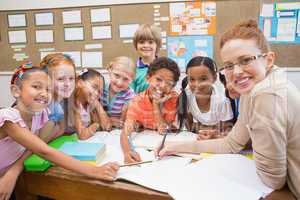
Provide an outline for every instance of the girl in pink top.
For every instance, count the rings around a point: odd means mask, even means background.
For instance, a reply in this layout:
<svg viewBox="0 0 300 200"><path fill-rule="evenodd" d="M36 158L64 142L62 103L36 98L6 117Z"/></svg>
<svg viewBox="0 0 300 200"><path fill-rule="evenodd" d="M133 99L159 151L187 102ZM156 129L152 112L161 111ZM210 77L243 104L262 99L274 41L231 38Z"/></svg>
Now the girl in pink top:
<svg viewBox="0 0 300 200"><path fill-rule="evenodd" d="M27 149L54 163L66 168L83 174L90 177L112 181L114 178L118 169L118 165L114 163L109 163L100 167L96 167L88 164L83 163L68 156L50 147L37 136L43 137L43 126L48 119L47 112L47 106L51 99L51 95L49 87L51 85L49 77L43 68L39 68L26 65L17 68L12 78L11 85L11 91L16 100L15 106L12 108L1 109L0 112L0 199L9 199L18 176L22 170L24 159L30 154L25 150Z"/></svg>

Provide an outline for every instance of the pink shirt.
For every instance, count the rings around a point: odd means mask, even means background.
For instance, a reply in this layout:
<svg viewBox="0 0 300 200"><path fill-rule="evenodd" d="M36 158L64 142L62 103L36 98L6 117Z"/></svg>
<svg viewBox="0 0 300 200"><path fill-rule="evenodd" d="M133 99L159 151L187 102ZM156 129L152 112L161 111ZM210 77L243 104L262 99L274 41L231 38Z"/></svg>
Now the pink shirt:
<svg viewBox="0 0 300 200"><path fill-rule="evenodd" d="M6 171L8 167L21 157L26 149L21 145L14 141L11 137L7 136L7 137L0 139L0 176ZM27 126L21 117L21 116L18 110L14 108L6 108L4 109L0 109L0 127L4 126L5 121L11 121L11 122L19 124L20 127L26 128ZM35 134L38 134L38 130L42 128L48 120L48 110L46 109L41 112L35 114L32 118L32 123L31 132Z"/></svg>

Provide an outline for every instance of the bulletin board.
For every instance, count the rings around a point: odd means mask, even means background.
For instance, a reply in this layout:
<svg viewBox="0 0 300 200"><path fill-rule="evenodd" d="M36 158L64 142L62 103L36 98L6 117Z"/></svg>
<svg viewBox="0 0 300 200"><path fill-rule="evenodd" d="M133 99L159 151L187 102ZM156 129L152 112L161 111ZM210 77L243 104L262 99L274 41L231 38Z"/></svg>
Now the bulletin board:
<svg viewBox="0 0 300 200"><path fill-rule="evenodd" d="M150 3L146 4L134 4L103 6L93 6L73 8L67 8L17 11L0 11L0 47L1 51L0 56L0 71L11 71L16 66L22 63L26 60L31 60L34 64L38 64L41 59L41 52L45 51L62 52L71 52L75 55L81 52L89 53L90 52L101 53L102 61L99 65L106 66L115 56L127 56L131 57L135 60L137 56L132 43L132 38L120 38L120 25L141 24L145 23L158 25L165 34L163 41L163 48L160 52L160 55L167 55L166 41L168 36L172 36L170 30L169 3ZM213 56L219 66L221 64L219 54L219 43L221 34L233 25L242 20L249 19L258 19L260 11L260 1L246 0L216 0L216 17L214 23L216 23L216 29L213 35ZM300 49L298 45L284 44L272 44L271 47L277 55L276 62L279 66L288 67L300 67ZM90 9L100 9L110 8L110 20L102 22L91 22ZM80 28L83 27L83 40L79 41L65 41L64 28ZM63 24L62 15L64 11L73 11L76 10L81 10L81 23L67 24ZM8 31L19 31L26 30L26 43L9 44ZM100 26L111 27L111 38L97 39L93 39L92 30L96 26ZM35 14L49 12L53 13L53 25L35 25ZM15 15L18 14L25 14L26 18L26 26L14 27L9 27L8 20L8 15ZM44 30L49 33L53 30L53 42L48 42L36 43L36 30ZM81 59L81 67L83 62L81 53L77 56ZM23 32L12 32L18 34Z"/></svg>

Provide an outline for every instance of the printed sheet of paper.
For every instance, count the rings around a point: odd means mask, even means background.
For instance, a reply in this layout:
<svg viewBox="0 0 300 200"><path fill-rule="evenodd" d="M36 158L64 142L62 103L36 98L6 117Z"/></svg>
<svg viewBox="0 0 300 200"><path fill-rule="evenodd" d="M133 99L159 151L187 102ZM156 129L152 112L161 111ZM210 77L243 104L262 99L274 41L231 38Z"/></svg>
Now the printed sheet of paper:
<svg viewBox="0 0 300 200"><path fill-rule="evenodd" d="M35 13L35 25L39 26L40 25L53 25L54 23L54 17L52 12L47 12L49 13Z"/></svg>
<svg viewBox="0 0 300 200"><path fill-rule="evenodd" d="M64 37L66 41L73 41L80 40L84 40L84 34L83 27L71 27L69 28L64 28Z"/></svg>
<svg viewBox="0 0 300 200"><path fill-rule="evenodd" d="M36 30L36 43L53 43L54 41L53 34L53 30Z"/></svg>
<svg viewBox="0 0 300 200"><path fill-rule="evenodd" d="M63 20L63 24L74 24L81 23L81 11L79 10L74 10L72 11L64 11L62 12Z"/></svg>
<svg viewBox="0 0 300 200"><path fill-rule="evenodd" d="M264 4L262 5L261 16L264 17L273 17L274 13L274 5L272 4Z"/></svg>
<svg viewBox="0 0 300 200"><path fill-rule="evenodd" d="M91 19L91 21L92 23L97 22L102 22L111 21L110 16L110 8L102 8L100 9L91 9L90 13Z"/></svg>
<svg viewBox="0 0 300 200"><path fill-rule="evenodd" d="M286 41L295 41L296 31L296 22L297 24L296 18L280 18L278 19L277 36L277 40Z"/></svg>
<svg viewBox="0 0 300 200"><path fill-rule="evenodd" d="M8 31L9 44L10 43L25 43L27 42L26 31L24 30L21 30L17 31Z"/></svg>
<svg viewBox="0 0 300 200"><path fill-rule="evenodd" d="M119 25L119 28L120 38L131 38L133 37L136 30L138 29L139 25L140 24L126 24L122 25Z"/></svg>
<svg viewBox="0 0 300 200"><path fill-rule="evenodd" d="M102 52L82 52L82 67L88 67L97 68L101 68L103 67L102 60Z"/></svg>
<svg viewBox="0 0 300 200"><path fill-rule="evenodd" d="M8 23L9 27L25 27L26 25L26 15L24 14L12 14L14 15L9 14L8 17Z"/></svg>
<svg viewBox="0 0 300 200"><path fill-rule="evenodd" d="M93 26L92 29L92 39L111 39L112 37L111 26Z"/></svg>

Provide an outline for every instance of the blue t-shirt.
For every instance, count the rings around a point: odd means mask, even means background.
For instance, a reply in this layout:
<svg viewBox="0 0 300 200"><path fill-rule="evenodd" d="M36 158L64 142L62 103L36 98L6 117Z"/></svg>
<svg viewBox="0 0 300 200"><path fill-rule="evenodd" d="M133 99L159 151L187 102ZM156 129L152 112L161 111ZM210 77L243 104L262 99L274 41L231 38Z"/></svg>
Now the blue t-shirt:
<svg viewBox="0 0 300 200"><path fill-rule="evenodd" d="M52 101L49 105L48 107L50 111L49 118L49 120L56 122L60 121L64 119L64 111L62 105L57 101Z"/></svg>

